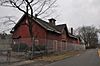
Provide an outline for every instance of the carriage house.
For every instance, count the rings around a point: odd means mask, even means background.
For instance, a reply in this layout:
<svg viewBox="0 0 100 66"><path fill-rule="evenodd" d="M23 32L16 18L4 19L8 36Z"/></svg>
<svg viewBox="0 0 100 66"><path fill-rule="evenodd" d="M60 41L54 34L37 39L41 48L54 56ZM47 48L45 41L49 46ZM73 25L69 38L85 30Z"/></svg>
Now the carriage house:
<svg viewBox="0 0 100 66"><path fill-rule="evenodd" d="M32 22L32 32L34 37L33 38L35 39L34 43L35 41L35 45L43 45L47 46L48 49L53 49L54 51L65 50L67 46L67 43L76 44L80 44L80 42L77 37L76 37L70 33L69 32L67 28L66 24L56 25L55 22L56 20L52 18L51 20L50 18L48 22L47 22L39 18L30 18L30 14L27 18L25 14L24 14L20 19L17 24L13 27L12 32L11 30L13 40L14 42L14 44L22 43L28 45L26 46L31 47L32 45L32 41L31 41L29 29L28 24L28 20L29 18Z"/></svg>

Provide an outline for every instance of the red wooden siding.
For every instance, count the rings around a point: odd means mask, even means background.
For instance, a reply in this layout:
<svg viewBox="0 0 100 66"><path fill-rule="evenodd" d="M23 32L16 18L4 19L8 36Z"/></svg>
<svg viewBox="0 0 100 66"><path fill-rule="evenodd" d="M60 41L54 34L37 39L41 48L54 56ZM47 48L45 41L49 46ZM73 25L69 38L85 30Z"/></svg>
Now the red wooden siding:
<svg viewBox="0 0 100 66"><path fill-rule="evenodd" d="M53 45L53 47L55 50L59 50L59 51L63 49L65 49L66 45L66 44L63 43L66 43L67 42L75 44L79 44L81 42L77 39L69 36L67 29L66 31L67 28L66 27L62 30L61 34L59 34L55 32L46 30L46 29L37 22L34 20L32 20L32 25L33 25L32 29L33 35L35 37L32 37L36 39L35 40L36 44L42 44L42 45L47 43L49 39L50 40L54 40L55 41ZM30 48L32 46L32 42L30 36L29 29L30 28L26 25L28 20L26 20L28 19L24 17L22 21L21 19L21 22L17 29L15 30L13 34L13 38L18 38L16 37L22 36L18 39L14 39L14 40L18 40L16 41L20 43L24 43L27 44ZM62 42L63 44L59 43Z"/></svg>

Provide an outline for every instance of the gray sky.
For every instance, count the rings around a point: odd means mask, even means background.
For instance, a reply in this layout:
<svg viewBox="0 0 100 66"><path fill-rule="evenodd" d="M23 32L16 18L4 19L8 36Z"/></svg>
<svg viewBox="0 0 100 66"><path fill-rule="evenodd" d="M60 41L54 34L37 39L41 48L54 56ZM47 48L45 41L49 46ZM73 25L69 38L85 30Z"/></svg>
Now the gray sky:
<svg viewBox="0 0 100 66"><path fill-rule="evenodd" d="M100 22L100 0L58 0L57 2L58 4L57 13L59 16L57 19L57 24L61 23L65 23L69 26L68 27L78 28L77 27L85 25L93 25L98 27L100 23L99 20ZM21 12L17 11L17 9L5 8L0 7L0 17L6 16L7 15L11 15L16 16L17 20L21 15Z"/></svg>
<svg viewBox="0 0 100 66"><path fill-rule="evenodd" d="M60 8L59 8L61 13L63 14L61 16L63 17L61 18L63 22L64 20L64 23L68 24L69 27L74 27L74 28L79 26L86 25L92 25L99 26L100 22L100 0L58 0L58 2L60 6Z"/></svg>

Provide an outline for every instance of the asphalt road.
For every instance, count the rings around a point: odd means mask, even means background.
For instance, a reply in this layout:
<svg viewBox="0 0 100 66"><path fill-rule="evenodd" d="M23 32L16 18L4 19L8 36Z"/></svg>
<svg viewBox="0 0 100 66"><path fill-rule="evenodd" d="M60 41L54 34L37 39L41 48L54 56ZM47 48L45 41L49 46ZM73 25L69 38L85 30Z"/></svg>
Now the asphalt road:
<svg viewBox="0 0 100 66"><path fill-rule="evenodd" d="M45 66L100 66L100 58L97 53L97 49L90 49L88 50L84 53L70 58L68 58L64 60L52 63L48 65Z"/></svg>

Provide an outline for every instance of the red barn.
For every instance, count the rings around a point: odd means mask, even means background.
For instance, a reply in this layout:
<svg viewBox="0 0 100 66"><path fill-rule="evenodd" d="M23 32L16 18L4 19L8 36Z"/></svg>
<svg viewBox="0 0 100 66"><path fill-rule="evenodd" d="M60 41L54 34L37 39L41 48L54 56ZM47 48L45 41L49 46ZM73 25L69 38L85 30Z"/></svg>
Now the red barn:
<svg viewBox="0 0 100 66"><path fill-rule="evenodd" d="M31 18L33 27L32 26L32 30L34 37L32 38L35 38L35 44L37 45L41 45L39 44L43 45L47 45L49 47L47 48L52 48L56 50L61 50L65 48L66 48L66 47L65 43L68 42L76 44L79 44L79 42L78 38L69 33L66 25L67 24L55 25L55 22L56 20L52 18L53 19L49 19L49 22L47 22L39 18L33 18L35 17ZM19 43L23 43L27 45L29 47L33 46L32 45L32 42L30 37L29 28L27 25L28 25L28 20L26 19L30 19L30 16L26 17L25 13L14 27L11 32L12 34L12 38L14 39L14 43L16 44Z"/></svg>

